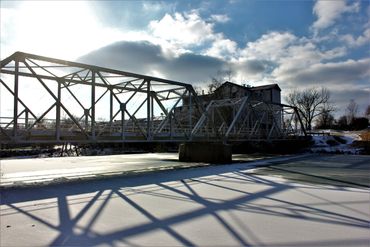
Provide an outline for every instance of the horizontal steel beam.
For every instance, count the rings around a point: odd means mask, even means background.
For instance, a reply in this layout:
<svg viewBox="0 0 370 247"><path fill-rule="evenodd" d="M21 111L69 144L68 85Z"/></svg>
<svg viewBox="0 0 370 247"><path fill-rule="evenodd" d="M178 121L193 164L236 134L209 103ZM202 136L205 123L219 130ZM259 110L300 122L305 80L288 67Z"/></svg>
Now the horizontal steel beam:
<svg viewBox="0 0 370 247"><path fill-rule="evenodd" d="M33 59L47 62L52 63L59 64L71 67L75 67L93 70L108 73L116 74L129 77L140 78L144 80L161 82L163 83L187 87L192 86L189 84L160 78L144 75L123 71L112 69L91 65L75 62L68 61L49 57L32 54L20 52L16 52L9 57L1 61L1 69L7 64L13 60L23 61L27 58L28 59Z"/></svg>

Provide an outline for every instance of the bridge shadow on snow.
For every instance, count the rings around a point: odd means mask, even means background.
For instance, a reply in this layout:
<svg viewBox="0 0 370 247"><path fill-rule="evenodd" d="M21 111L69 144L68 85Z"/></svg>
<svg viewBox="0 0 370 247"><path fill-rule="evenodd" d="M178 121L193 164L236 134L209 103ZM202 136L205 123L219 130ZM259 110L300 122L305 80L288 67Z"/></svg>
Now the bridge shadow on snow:
<svg viewBox="0 0 370 247"><path fill-rule="evenodd" d="M244 173L245 166L229 165L174 171L167 171L137 176L85 182L36 188L10 189L1 191L1 205L8 206L8 210L2 210L1 217L6 217L16 213L25 216L59 233L57 237L48 244L53 246L92 245L108 244L109 245L124 244L136 246L130 239L156 231L160 231L166 234L179 245L186 246L200 245L191 237L175 228L180 224L210 216L223 231L227 237L232 238L238 246L265 245L252 226L230 213L233 223L220 212L239 212L264 216L274 216L300 220L302 224L306 222L312 222L349 227L367 229L370 221L364 220L366 216L359 218L320 208L330 205L334 205L362 214L351 207L351 203L368 203L368 201L348 201L334 202L330 200L305 191L304 188L317 189L313 187L290 183L280 183L267 178ZM107 215L108 205L113 201L123 209L134 212L144 219L141 224L128 224L118 229L102 233L94 228L102 219L102 215ZM190 211L179 209L176 215L159 216L150 210L148 205L138 200L138 195L147 197L147 201L169 200L178 203L191 203L196 206ZM267 245L282 246L316 246L327 245L331 246L342 245L362 245L368 243L368 239L361 239L344 241L334 239L329 241L275 242ZM321 202L301 204L292 200L282 199L276 195L291 190L296 190ZM206 196L198 191L198 186L202 186L208 190L216 189L222 193L236 195L228 199L220 199L211 194ZM37 215L36 211L53 209L57 209L56 221ZM35 211L32 206L43 199L53 200ZM125 222L127 214L123 212L121 216L115 212L116 218L111 220ZM248 192L248 186L263 185L262 190ZM262 200L269 201L262 206L255 200ZM346 188L330 187L329 190L346 190ZM77 207L79 212L72 214L71 207ZM237 189L241 186L246 189Z"/></svg>

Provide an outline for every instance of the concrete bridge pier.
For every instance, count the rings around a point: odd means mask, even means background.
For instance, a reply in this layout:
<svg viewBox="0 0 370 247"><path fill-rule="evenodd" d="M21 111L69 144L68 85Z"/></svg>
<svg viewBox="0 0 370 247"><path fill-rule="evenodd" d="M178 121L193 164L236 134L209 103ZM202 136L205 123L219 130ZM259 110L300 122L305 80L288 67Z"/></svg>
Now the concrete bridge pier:
<svg viewBox="0 0 370 247"><path fill-rule="evenodd" d="M185 162L197 162L218 163L231 163L232 159L232 146L230 145L219 143L209 143L195 142L186 143L180 144L179 151L179 160Z"/></svg>

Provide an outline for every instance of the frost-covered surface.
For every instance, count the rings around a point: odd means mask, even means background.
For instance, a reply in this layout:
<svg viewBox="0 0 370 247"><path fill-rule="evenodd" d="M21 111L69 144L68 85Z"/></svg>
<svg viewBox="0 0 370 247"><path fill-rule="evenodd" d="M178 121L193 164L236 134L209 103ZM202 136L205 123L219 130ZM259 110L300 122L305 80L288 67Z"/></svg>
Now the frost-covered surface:
<svg viewBox="0 0 370 247"><path fill-rule="evenodd" d="M237 164L192 169L164 171L137 176L50 186L39 188L5 189L0 191L1 200L0 207L0 246L369 246L369 190L365 188L356 188L296 183L270 176L260 176L247 172L250 167L243 164ZM358 164L357 156L339 155L330 155L333 164L340 163L344 166ZM321 158L320 161L310 158L307 167L318 166L329 161ZM311 154L312 158L323 156ZM363 157L362 164L368 158Z"/></svg>
<svg viewBox="0 0 370 247"><path fill-rule="evenodd" d="M79 148L73 145L69 145L67 149L62 150L62 146L55 146L49 149L38 149L28 148L24 149L6 150L0 150L0 160L11 159L20 159L37 158L60 157L65 157L86 156L107 155L111 155L120 153L111 148ZM133 153L135 152L130 152Z"/></svg>
<svg viewBox="0 0 370 247"><path fill-rule="evenodd" d="M356 133L348 131L341 132L337 132L329 130L322 131L330 135L316 135L312 136L314 143L313 147L311 149L312 152L338 153L349 154L359 154L362 150L359 148L357 148L352 145L354 141L361 139L359 135Z"/></svg>
<svg viewBox="0 0 370 247"><path fill-rule="evenodd" d="M209 163L193 162L182 162L178 161L178 154L170 153L147 153L145 154L130 154L122 155L90 156L70 157L27 159L9 159L0 161L0 187L26 187L32 185L42 185L57 184L75 181L105 179L112 177L143 174L152 172L209 166ZM265 164L272 161L285 161L290 156L265 159L263 156L259 157L246 155L239 155L233 160L240 162L241 166L250 165L256 166Z"/></svg>

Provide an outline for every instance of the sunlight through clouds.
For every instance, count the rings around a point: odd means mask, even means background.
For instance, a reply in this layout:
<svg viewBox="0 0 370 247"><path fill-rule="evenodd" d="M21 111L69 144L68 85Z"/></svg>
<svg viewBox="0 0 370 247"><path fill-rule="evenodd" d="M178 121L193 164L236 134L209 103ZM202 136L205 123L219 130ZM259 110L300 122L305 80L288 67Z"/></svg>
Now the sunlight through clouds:
<svg viewBox="0 0 370 247"><path fill-rule="evenodd" d="M269 83L279 83L284 93L291 89L304 86L323 85L334 88L339 85L344 89L368 90L370 78L368 61L370 40L370 7L367 1L293 1L288 4L284 1L271 2L269 7L259 1L219 1L199 2L190 0L184 1L54 1L20 1L15 4L1 4L1 60L17 51L22 51L47 56L162 77L175 80L180 80L197 85L206 83L220 70L233 69L236 83L257 85ZM346 102L354 95L342 96L338 93L332 97L339 102Z"/></svg>
<svg viewBox="0 0 370 247"><path fill-rule="evenodd" d="M108 42L121 39L122 35L120 31L112 28L103 27L96 19L89 6L86 2L74 1L45 1L33 2L23 2L18 9L6 9L2 10L2 16L1 20L3 31L0 33L11 40L6 39L6 46L2 48L2 56L9 55L16 50L68 59L74 59L92 50L105 45Z"/></svg>
<svg viewBox="0 0 370 247"><path fill-rule="evenodd" d="M166 14L161 20L157 21L151 21L149 25L150 29L154 36L159 37L168 41L172 42L176 44L186 45L195 45L203 42L209 39L213 39L213 31L212 29L213 25L204 21L200 17L195 11L191 13L184 13L186 14L177 13L173 16Z"/></svg>

